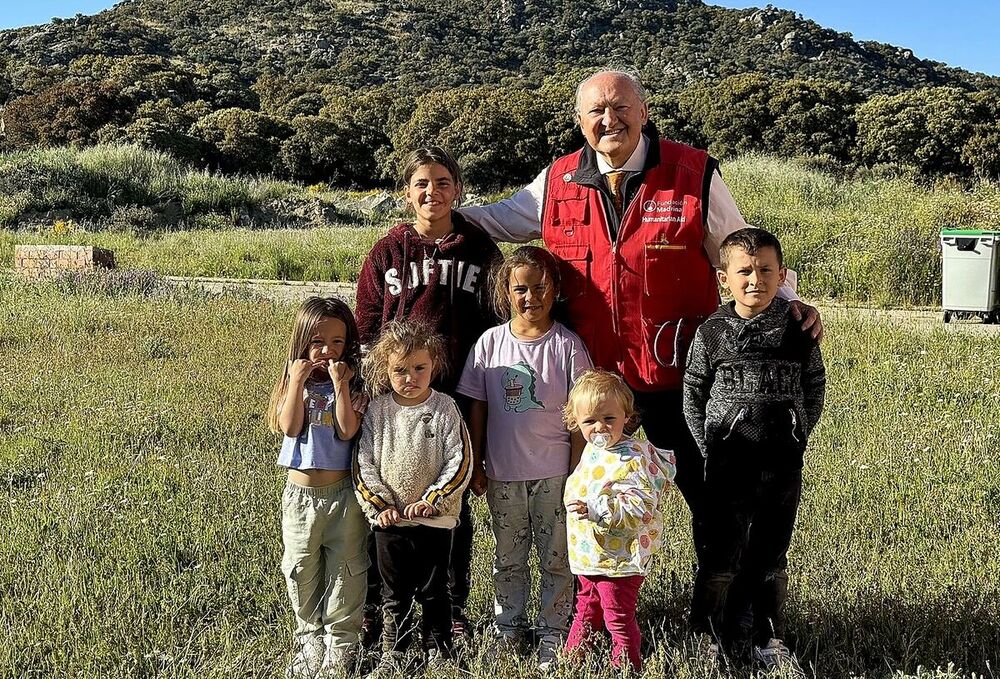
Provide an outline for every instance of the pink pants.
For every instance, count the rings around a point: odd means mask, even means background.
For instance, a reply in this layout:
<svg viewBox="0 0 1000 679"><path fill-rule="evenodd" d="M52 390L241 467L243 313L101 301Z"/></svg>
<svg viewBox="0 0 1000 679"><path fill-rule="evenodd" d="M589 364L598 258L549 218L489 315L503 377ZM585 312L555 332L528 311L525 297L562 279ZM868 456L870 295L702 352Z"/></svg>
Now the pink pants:
<svg viewBox="0 0 1000 679"><path fill-rule="evenodd" d="M640 586L644 579L641 575L623 577L591 576L579 575L575 614L565 648L567 653L581 647L585 650L592 634L606 629L610 634L612 641L612 665L620 667L622 653L626 654L628 661L635 670L640 670L642 665L640 650L641 635L636 618L636 608Z"/></svg>

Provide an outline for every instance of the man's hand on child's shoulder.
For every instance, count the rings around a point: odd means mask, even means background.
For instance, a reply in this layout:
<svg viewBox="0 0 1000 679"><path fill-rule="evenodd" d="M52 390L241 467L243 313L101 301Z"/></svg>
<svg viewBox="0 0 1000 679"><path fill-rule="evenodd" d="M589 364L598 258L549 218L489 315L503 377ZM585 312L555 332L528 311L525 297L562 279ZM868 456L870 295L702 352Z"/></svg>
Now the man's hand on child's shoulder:
<svg viewBox="0 0 1000 679"><path fill-rule="evenodd" d="M822 341L823 335L823 323L817 308L804 303L800 300L792 300L789 302L792 315L798 321L802 321L802 330L809 332L818 343Z"/></svg>

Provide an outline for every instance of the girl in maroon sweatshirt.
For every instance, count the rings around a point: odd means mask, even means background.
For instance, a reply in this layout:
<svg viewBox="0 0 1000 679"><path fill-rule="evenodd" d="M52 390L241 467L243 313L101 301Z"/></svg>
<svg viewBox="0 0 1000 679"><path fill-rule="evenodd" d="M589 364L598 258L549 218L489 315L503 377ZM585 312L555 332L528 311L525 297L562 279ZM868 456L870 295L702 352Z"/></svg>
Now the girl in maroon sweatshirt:
<svg viewBox="0 0 1000 679"><path fill-rule="evenodd" d="M482 333L497 323L489 303L488 285L490 268L501 259L501 252L488 236L452 209L463 187L457 162L443 149L432 147L412 152L402 170L406 201L415 218L413 222L397 224L375 245L363 264L357 288L356 315L362 345L367 346L377 340L381 327L389 321L413 318L428 324L449 343L448 359L452 370L434 386L441 391L452 394L468 352Z"/></svg>
<svg viewBox="0 0 1000 679"><path fill-rule="evenodd" d="M375 343L383 326L391 320L416 319L428 325L447 342L447 366L438 374L433 387L452 397L468 353L482 333L498 323L490 305L490 270L503 259L499 249L485 233L452 210L462 191L461 173L456 161L444 149L433 147L415 150L407 159L402 174L406 201L415 221L398 224L376 243L363 264L358 282L355 315L363 349ZM464 608L469 593L472 540L471 514L466 497L463 501L460 523L454 532L451 569L452 573L453 631L457 637L468 636L469 628ZM369 569L369 587L362 642L371 646L376 640L381 620L375 608L379 599L377 569Z"/></svg>

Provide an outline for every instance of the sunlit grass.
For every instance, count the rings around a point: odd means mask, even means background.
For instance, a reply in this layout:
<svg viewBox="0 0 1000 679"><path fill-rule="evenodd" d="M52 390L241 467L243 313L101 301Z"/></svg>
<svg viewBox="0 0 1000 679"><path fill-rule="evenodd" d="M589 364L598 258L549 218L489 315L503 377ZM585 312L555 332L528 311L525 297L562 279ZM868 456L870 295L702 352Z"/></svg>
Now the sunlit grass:
<svg viewBox="0 0 1000 679"><path fill-rule="evenodd" d="M256 300L152 291L140 296L124 284L101 294L0 281L0 620L0 677L281 677L291 649L292 618L280 573L279 495L283 476L275 464L277 444L262 424L268 390L279 366L293 308ZM911 326L845 311L828 314L824 347L829 383L827 407L808 454L803 505L791 552L790 627L803 660L821 677L968 676L995 668L1000 630L1000 437L994 424L1000 408L1000 343L995 335L966 334L961 327ZM676 493L669 499L666 546L644 586L639 610L646 640L647 676L707 677L687 635L684 617L694 571L686 509ZM471 610L477 621L486 622L491 612L490 530L479 523ZM474 676L533 676L531 662L477 655L469 663ZM612 677L605 664L597 661L586 673L560 669L557 677ZM923 670L955 663L952 673ZM479 521L487 515L477 499Z"/></svg>
<svg viewBox="0 0 1000 679"><path fill-rule="evenodd" d="M353 281L369 248L402 214L393 214L337 225L322 222L308 228L247 228L247 215L265 208L278 216L277 226L302 225L291 213L305 199L332 205L345 195L322 185L317 191L301 185L262 178L226 177L188 170L167 156L131 147L99 147L79 151L56 149L0 156L0 189L10 183L10 191L0 191L0 225L12 223L17 215L45 210L75 210L88 219L63 218L58 229L43 221L33 229L0 230L0 266L11 266L14 243L96 244L116 251L120 266L150 269L165 275ZM1000 186L984 183L968 189L946 183L928 188L908 180L864 178L843 180L789 161L753 155L725 164L724 175L747 221L774 231L783 241L787 264L798 272L800 292L804 297L885 306L939 304L941 268L939 233L942 227L1000 228ZM184 220L168 228L157 226L158 209L173 204Z"/></svg>

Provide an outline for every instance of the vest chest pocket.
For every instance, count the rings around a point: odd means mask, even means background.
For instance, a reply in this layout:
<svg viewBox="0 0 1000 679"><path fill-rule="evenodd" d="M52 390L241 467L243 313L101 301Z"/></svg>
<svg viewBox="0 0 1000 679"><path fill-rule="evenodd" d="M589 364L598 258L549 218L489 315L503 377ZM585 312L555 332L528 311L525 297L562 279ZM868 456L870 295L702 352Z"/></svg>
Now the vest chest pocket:
<svg viewBox="0 0 1000 679"><path fill-rule="evenodd" d="M590 248L586 245L553 244L551 250L560 265L561 285L562 296L568 300L582 296L591 284L590 280L591 254Z"/></svg>
<svg viewBox="0 0 1000 679"><path fill-rule="evenodd" d="M682 286L690 281L689 273L692 267L692 260L697 261L685 244L676 244L661 242L645 244L644 253L644 293L649 296L666 295L670 294L677 295L683 290Z"/></svg>
<svg viewBox="0 0 1000 679"><path fill-rule="evenodd" d="M553 228L561 230L566 237L576 239L582 239L585 234L579 233L579 228L590 227L589 202L586 198L565 198L552 201L552 224Z"/></svg>

